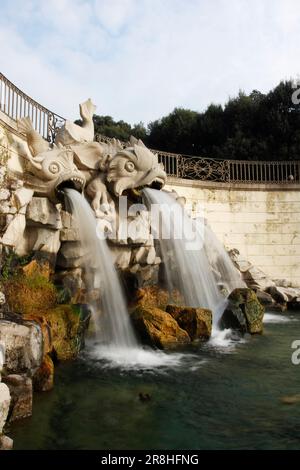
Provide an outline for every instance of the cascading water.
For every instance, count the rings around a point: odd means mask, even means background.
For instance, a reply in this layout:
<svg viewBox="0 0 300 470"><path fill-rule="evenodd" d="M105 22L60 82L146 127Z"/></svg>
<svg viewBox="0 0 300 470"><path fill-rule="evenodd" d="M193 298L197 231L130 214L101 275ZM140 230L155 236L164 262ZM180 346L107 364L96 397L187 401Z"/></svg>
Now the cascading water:
<svg viewBox="0 0 300 470"><path fill-rule="evenodd" d="M204 247L204 239L196 225L177 201L171 195L164 191L160 191L146 188L144 192L146 203L151 210L152 220L152 224L155 235L159 240L161 250L165 267L167 284L170 290L177 288L183 296L186 305L194 307L198 307L209 308L213 313L213 325L216 330L221 315L226 307L227 301L221 293L214 276L206 253ZM155 215L160 214L159 220Z"/></svg>
<svg viewBox="0 0 300 470"><path fill-rule="evenodd" d="M89 204L82 195L73 189L65 188L65 192L69 206L78 226L82 247L85 253L85 263L87 274L91 271L95 274L94 282L91 288L95 287L95 281L101 289L101 316L94 312L94 318L96 325L96 341L86 354L94 360L99 361L104 367L119 367L123 369L148 369L164 367L179 367L184 356L178 353L166 354L161 351L155 351L141 347L138 343L131 325L123 293L106 239L97 237L97 226L94 214Z"/></svg>
<svg viewBox="0 0 300 470"><path fill-rule="evenodd" d="M213 271L214 276L219 286L225 289L225 290L229 295L235 288L243 288L247 287L245 283L242 279L241 274L234 265L222 243L218 239L212 230L208 225L204 225L204 248Z"/></svg>
<svg viewBox="0 0 300 470"><path fill-rule="evenodd" d="M118 276L114 266L111 254L105 239L102 239L97 236L97 226L94 214L90 206L83 196L73 189L66 188L64 190L70 205L73 216L74 216L78 226L82 248L86 251L85 258L85 263L86 271L90 271L92 266L95 276L94 281L101 290L101 315L97 315L95 319L98 338L103 343L112 348L127 349L137 348L137 342L129 318L124 297Z"/></svg>

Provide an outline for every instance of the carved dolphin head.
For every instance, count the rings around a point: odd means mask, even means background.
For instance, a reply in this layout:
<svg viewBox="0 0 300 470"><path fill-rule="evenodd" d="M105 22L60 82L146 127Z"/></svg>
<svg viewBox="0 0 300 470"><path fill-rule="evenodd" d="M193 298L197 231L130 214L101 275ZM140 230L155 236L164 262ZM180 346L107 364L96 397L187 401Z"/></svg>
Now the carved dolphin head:
<svg viewBox="0 0 300 470"><path fill-rule="evenodd" d="M29 159L28 171L26 181L27 185L32 187L37 192L49 197L52 201L57 202L60 196L61 190L65 187L72 187L80 192L83 190L85 183L85 177L78 169L74 163L74 154L73 150L57 148L40 154L37 157Z"/></svg>
<svg viewBox="0 0 300 470"><path fill-rule="evenodd" d="M158 162L158 157L148 149L145 146L142 141L135 139L131 139L132 146L124 149L120 149L110 160L107 167L107 181L112 184L113 193L118 196L122 195L124 191L131 189L140 189L146 186L154 187L158 189L162 188L166 181L167 176L162 164Z"/></svg>

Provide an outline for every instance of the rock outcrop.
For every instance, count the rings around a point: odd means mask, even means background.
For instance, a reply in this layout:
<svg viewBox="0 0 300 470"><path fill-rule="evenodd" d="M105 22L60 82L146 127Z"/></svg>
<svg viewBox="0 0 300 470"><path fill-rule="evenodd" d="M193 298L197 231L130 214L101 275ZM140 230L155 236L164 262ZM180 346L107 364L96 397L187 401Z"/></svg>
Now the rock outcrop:
<svg viewBox="0 0 300 470"><path fill-rule="evenodd" d="M212 329L212 312L207 309L187 307L181 307L174 305L168 305L165 310L176 320L180 327L188 333L191 340L202 339L206 340L210 338Z"/></svg>
<svg viewBox="0 0 300 470"><path fill-rule="evenodd" d="M11 374L4 377L3 381L4 380L10 391L11 397L10 409L9 414L9 422L11 422L28 417L32 415L32 400L33 396L32 379L25 375Z"/></svg>
<svg viewBox="0 0 300 470"><path fill-rule="evenodd" d="M139 306L131 315L131 319L136 330L143 342L162 349L188 343L191 341L187 332L181 328L173 317L168 313L158 308L152 307L143 307Z"/></svg>
<svg viewBox="0 0 300 470"><path fill-rule="evenodd" d="M239 330L243 333L258 334L263 333L263 318L265 309L258 300L254 291L248 288L243 288L239 289L235 289L230 295L228 299L229 303L221 319L220 324L221 328L231 328Z"/></svg>

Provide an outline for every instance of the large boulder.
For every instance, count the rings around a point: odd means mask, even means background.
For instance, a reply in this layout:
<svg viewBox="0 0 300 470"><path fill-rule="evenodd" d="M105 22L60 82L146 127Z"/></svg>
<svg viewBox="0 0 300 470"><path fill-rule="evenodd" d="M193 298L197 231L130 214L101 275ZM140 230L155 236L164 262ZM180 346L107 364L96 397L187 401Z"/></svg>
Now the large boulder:
<svg viewBox="0 0 300 470"><path fill-rule="evenodd" d="M11 395L10 411L9 416L9 422L11 422L28 417L32 415L32 401L33 395L32 382L31 378L24 375L12 374L7 376L3 379L8 387Z"/></svg>
<svg viewBox="0 0 300 470"><path fill-rule="evenodd" d="M208 309L188 307L181 307L174 305L167 305L166 310L177 322L181 328L187 332L192 340L201 339L209 339L211 335L212 325L212 312Z"/></svg>
<svg viewBox="0 0 300 470"><path fill-rule="evenodd" d="M256 290L256 295L260 303L264 306L270 308L268 307L272 307L275 305L275 301L272 296L268 293L260 290Z"/></svg>
<svg viewBox="0 0 300 470"><path fill-rule="evenodd" d="M40 325L44 339L44 354L51 353L57 360L62 361L73 359L77 356L83 343L83 334L88 325L90 313L86 311L85 306L69 305L61 304L45 311L26 317L29 320L36 322Z"/></svg>
<svg viewBox="0 0 300 470"><path fill-rule="evenodd" d="M190 343L190 338L188 334L185 330L181 329L175 319L168 313L158 308L147 306L149 307L144 307L140 306L132 313L131 318L135 328L142 340L144 342L162 349L175 346L179 344Z"/></svg>
<svg viewBox="0 0 300 470"><path fill-rule="evenodd" d="M251 334L262 333L263 329L263 318L265 309L259 301L254 291L248 288L241 288L233 290L228 299L229 301L228 305L221 319L221 327L226 328L233 328L239 330L244 333L247 332Z"/></svg>
<svg viewBox="0 0 300 470"><path fill-rule="evenodd" d="M33 373L41 364L43 353L43 339L40 327L37 324L28 322L23 323L17 323L6 320L0 320L0 342L3 346L5 351L5 370L9 373L20 373L24 372L29 373Z"/></svg>
<svg viewBox="0 0 300 470"><path fill-rule="evenodd" d="M6 422L9 411L10 403L11 398L10 395L9 389L7 385L3 383L0 383L0 435L2 434L3 428Z"/></svg>

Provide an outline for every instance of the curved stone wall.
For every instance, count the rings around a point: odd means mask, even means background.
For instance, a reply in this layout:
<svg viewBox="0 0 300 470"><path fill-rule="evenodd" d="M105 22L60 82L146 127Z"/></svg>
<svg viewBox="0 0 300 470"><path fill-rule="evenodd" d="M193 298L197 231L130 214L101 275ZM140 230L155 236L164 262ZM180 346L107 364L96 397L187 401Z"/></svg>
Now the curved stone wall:
<svg viewBox="0 0 300 470"><path fill-rule="evenodd" d="M273 279L285 279L290 282L296 287L300 287L300 190L299 185L287 185L289 186L241 184L237 185L192 181L173 178L169 178L167 188L175 190L180 196L184 196L188 202L196 209L196 203L200 203L205 216L214 232L228 249L237 248L243 257L262 270Z"/></svg>

